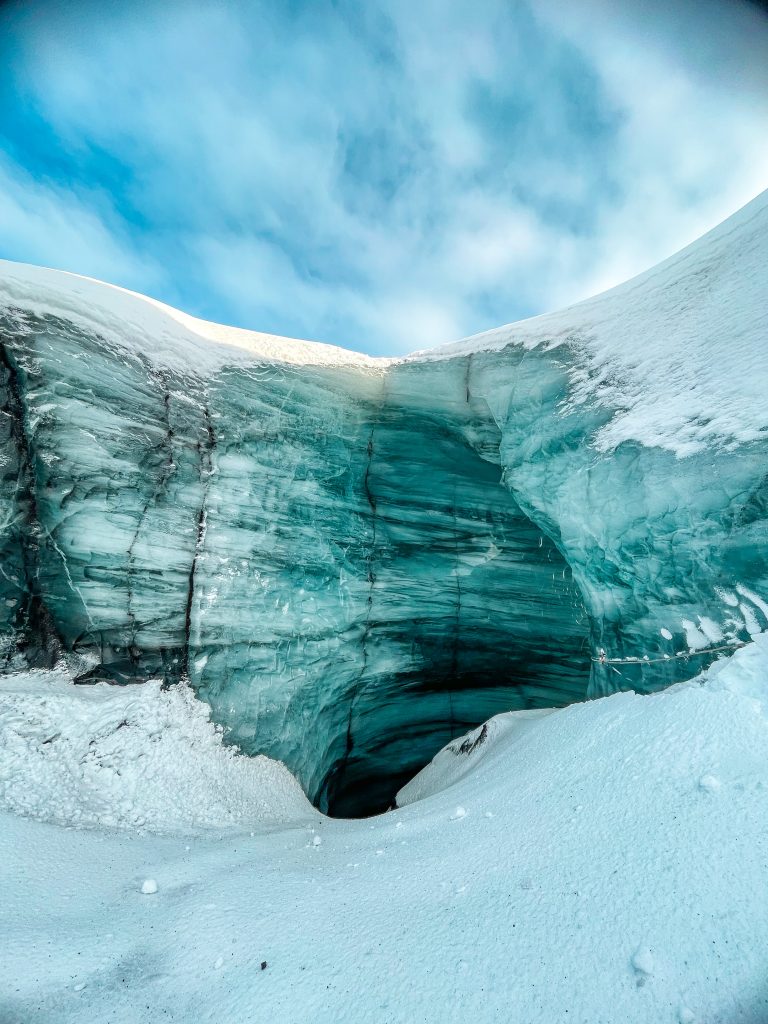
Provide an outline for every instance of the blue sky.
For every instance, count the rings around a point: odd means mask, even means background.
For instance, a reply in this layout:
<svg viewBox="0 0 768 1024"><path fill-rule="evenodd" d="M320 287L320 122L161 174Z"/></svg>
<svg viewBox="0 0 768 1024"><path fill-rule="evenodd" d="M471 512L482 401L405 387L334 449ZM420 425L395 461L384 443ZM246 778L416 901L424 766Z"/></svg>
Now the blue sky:
<svg viewBox="0 0 768 1024"><path fill-rule="evenodd" d="M0 257L76 271L143 292L205 318L285 335L320 339L375 353L394 353L432 345L561 306L616 283L669 255L768 186L768 17L756 6L731 2L507 0L254 0L93 3L89 2L0 4Z"/></svg>

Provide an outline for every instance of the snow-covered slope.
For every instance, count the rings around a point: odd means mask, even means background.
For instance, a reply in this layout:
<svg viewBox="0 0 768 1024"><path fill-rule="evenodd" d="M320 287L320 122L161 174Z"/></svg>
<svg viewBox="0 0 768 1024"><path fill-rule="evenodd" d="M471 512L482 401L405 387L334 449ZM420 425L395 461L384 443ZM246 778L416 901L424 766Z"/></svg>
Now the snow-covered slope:
<svg viewBox="0 0 768 1024"><path fill-rule="evenodd" d="M764 438L768 425L768 403L765 398L768 361L768 191L687 248L639 276L604 293L562 310L496 329L453 344L418 353L412 359L442 359L517 346L528 349L566 344L578 357L570 372L572 388L569 403L602 406L613 413L594 439L601 449L613 449L627 441L670 449L680 457L701 450L708 445L746 443Z"/></svg>
<svg viewBox="0 0 768 1024"><path fill-rule="evenodd" d="M158 367L183 371L192 367L199 372L209 372L229 363L275 361L302 365L353 366L383 369L391 360L377 359L328 344L280 337L204 321L146 296L80 275L0 260L0 307L15 308L43 316L61 318L88 332L95 332L114 345L141 352Z"/></svg>
<svg viewBox="0 0 768 1024"><path fill-rule="evenodd" d="M65 825L140 828L163 832L242 824L274 824L309 816L313 811L297 782L282 764L264 757L246 758L224 744L221 731L210 723L210 711L182 684L163 691L159 681L117 688L104 683L78 688L62 669L8 677L0 687L0 805L19 814Z"/></svg>
<svg viewBox="0 0 768 1024"><path fill-rule="evenodd" d="M166 1018L184 1024L284 1024L412 1024L600 1022L607 1024L760 1024L768 1018L768 805L768 639L762 637L701 678L649 697L626 693L529 719L522 731L508 715L490 722L485 741L462 753L459 743L437 760L422 800L372 820L340 821L294 811L279 828L264 825L257 808L236 827L224 812L217 828L189 831L198 811L198 778L210 764L211 747L192 743L174 771L180 805L168 833L70 829L0 813L0 1019L9 1024L153 1024ZM39 675L25 684L36 698L24 701L20 681L1 683L4 720L28 747L41 745L27 772L0 756L6 790L33 785L43 756L64 767L70 742L65 716L54 711L63 694ZM157 763L151 728L142 741L111 747L111 769L135 778L142 755ZM96 736L102 758L103 699L80 694L77 721ZM167 726L187 730L183 701L168 706ZM158 786L148 781L150 794L135 793L134 810L151 807ZM90 813L94 796L78 787L72 793ZM115 791L102 773L101 795L108 806ZM49 817L61 821L61 802L52 794ZM446 760L463 765L460 774L445 771ZM39 703L47 693L49 711L43 722ZM55 718L62 737L48 735Z"/></svg>

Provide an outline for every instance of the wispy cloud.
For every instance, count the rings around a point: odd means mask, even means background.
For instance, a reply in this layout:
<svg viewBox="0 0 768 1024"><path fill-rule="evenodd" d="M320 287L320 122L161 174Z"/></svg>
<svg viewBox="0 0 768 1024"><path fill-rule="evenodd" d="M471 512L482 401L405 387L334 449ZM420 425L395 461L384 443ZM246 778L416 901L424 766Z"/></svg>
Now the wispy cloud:
<svg viewBox="0 0 768 1024"><path fill-rule="evenodd" d="M39 3L10 6L0 18L0 103L8 114L0 128L0 255L99 276L148 293L203 316L264 330L327 340L381 353L423 347L576 300L622 279L669 254L768 185L768 21L758 9L731 3L615 5L603 0L508 2L504 0L356 3L349 0L150 4L137 1L120 5Z"/></svg>

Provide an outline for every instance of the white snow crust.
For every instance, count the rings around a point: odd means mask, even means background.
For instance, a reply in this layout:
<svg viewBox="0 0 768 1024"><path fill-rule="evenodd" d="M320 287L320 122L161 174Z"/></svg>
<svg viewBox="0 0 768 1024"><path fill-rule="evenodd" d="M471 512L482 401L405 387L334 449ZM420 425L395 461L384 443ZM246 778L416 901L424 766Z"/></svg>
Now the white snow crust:
<svg viewBox="0 0 768 1024"><path fill-rule="evenodd" d="M164 832L211 826L273 822L315 813L295 779L283 765L266 757L246 758L223 744L221 730L210 722L210 708L196 699L187 684L163 690L160 681L118 687L104 683L76 687L65 671L40 671L0 678L0 805L21 814L61 824L121 828L141 827Z"/></svg>
<svg viewBox="0 0 768 1024"><path fill-rule="evenodd" d="M113 344L141 351L155 364L183 371L213 372L224 365L259 362L280 362L311 366L352 366L368 369L383 369L390 361L324 343L288 338L222 325L199 319L149 297L86 277L66 272L0 260L0 306L13 307L39 315L51 315L65 318L86 331L94 331Z"/></svg>
<svg viewBox="0 0 768 1024"><path fill-rule="evenodd" d="M250 799L241 774L238 806L253 808L240 822L221 792L211 801L200 774L220 772L218 740L180 740L198 732L192 696L145 686L145 699L127 691L86 690L37 672L4 683L2 733L15 756L3 755L3 805L51 821L91 825L97 803L121 828L67 828L0 810L0 907L0 1021L19 1024L188 1022L362 1024L444 1024L462 1021L543 1024L570 1021L645 1024L680 1021L755 1024L768 1019L768 638L763 635L699 677L651 697L625 693L539 715L507 714L491 720L484 740L466 753L446 750L407 789L420 800L376 818L358 821L327 820L288 794L282 826L261 817L261 801L275 777L255 768ZM192 831L188 809L165 835L149 831L151 812L162 796L131 795L147 824L119 809L125 792L104 767L89 775L89 735L113 773L139 774L147 786L207 805L203 827ZM65 778L57 785L44 761L58 742L73 752L53 762ZM153 749L169 732L179 763L158 760ZM136 766L145 758L168 775L154 782ZM143 701L127 729L114 723L139 698ZM36 802L15 791L26 786L41 789ZM226 770L235 781L238 758ZM21 757L37 766L24 773ZM121 732L135 736L117 747Z"/></svg>
<svg viewBox="0 0 768 1024"><path fill-rule="evenodd" d="M528 349L566 344L579 356L571 375L571 404L599 404L617 410L596 438L597 447L609 451L626 440L667 449L683 457L714 443L734 445L763 437L768 427L768 221L768 192L764 192L732 217L681 252L626 283L576 305L406 357L412 361L445 360L517 346ZM227 364L274 361L311 366L350 367L379 374L402 360L375 358L326 344L288 339L209 323L132 292L67 273L0 261L0 305L62 316L84 328L97 331L111 343L139 350L157 364L207 374Z"/></svg>
<svg viewBox="0 0 768 1024"><path fill-rule="evenodd" d="M567 344L580 354L579 365L572 375L573 402L617 407L619 411L598 435L597 447L610 451L626 440L669 449L681 457L703 449L712 442L745 443L764 436L768 425L768 265L768 192L764 192L736 214L676 255L622 285L565 309L473 336L467 340L416 354L412 359L441 359L516 346L529 348Z"/></svg>

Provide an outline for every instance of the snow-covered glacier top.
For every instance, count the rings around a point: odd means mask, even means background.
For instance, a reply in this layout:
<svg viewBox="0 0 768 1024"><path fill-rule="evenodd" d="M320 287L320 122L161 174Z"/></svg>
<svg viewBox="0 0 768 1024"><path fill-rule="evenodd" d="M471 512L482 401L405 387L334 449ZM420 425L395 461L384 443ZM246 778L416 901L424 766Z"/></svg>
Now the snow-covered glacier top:
<svg viewBox="0 0 768 1024"><path fill-rule="evenodd" d="M377 358L329 344L284 337L222 325L194 317L152 298L90 278L66 272L0 260L0 306L13 306L41 315L59 316L87 330L95 331L116 343L140 348L156 365L187 371L191 365L198 371L212 371L222 366L245 362L277 361L299 365L354 366L369 368L386 366L391 360Z"/></svg>
<svg viewBox="0 0 768 1024"><path fill-rule="evenodd" d="M594 441L598 448L611 449L628 440L665 448L683 457L713 442L748 442L762 437L768 424L768 405L765 401L768 341L768 191L699 240L652 269L619 286L578 304L406 357L409 363L451 359L512 347L527 349L565 345L576 355L569 370L571 385L567 406L589 403L615 410ZM0 304L60 316L102 334L115 343L137 347L157 365L209 373L225 365L270 361L311 366L342 366L383 373L404 360L377 358L327 344L286 338L205 322L145 296L75 275L0 260Z"/></svg>
<svg viewBox="0 0 768 1024"><path fill-rule="evenodd" d="M613 289L567 308L510 325L414 356L419 359L444 358L514 345L529 348L566 343L580 355L572 375L570 403L595 403L618 410L596 439L599 447L610 450L627 439L672 450L682 456L701 449L710 441L749 442L763 436L768 423L768 403L765 398L768 375L768 192L763 193L718 227L657 266Z"/></svg>

